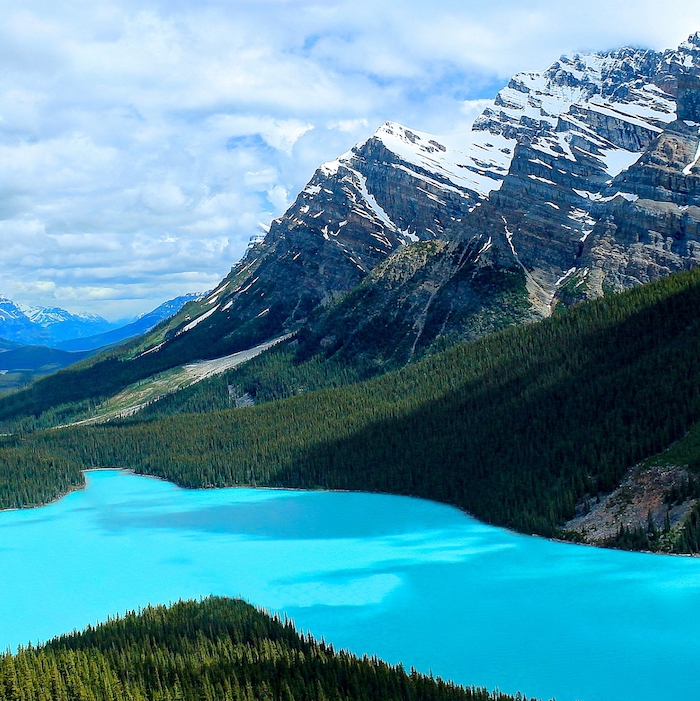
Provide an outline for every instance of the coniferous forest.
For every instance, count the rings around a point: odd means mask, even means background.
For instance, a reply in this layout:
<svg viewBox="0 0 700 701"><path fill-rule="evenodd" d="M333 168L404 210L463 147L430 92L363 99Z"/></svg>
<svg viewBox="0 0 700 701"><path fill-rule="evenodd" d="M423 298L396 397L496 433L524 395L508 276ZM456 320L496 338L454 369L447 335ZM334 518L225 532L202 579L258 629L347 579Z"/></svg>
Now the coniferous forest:
<svg viewBox="0 0 700 701"><path fill-rule="evenodd" d="M83 426L4 437L0 449L4 507L40 503L82 483L81 468L120 467L163 477L188 487L245 485L368 490L414 495L454 504L489 522L549 536L573 513L577 498L613 490L628 467L664 450L700 420L700 365L697 350L700 339L700 271L692 271L577 306L540 323L514 328L456 347L372 380L300 395L251 407L195 414L179 413L94 426Z"/></svg>
<svg viewBox="0 0 700 701"><path fill-rule="evenodd" d="M411 671L407 674L401 666L393 667L374 658L359 658L297 633L292 623L271 617L240 600L213 597L199 602L181 602L169 607L149 607L138 613L133 612L82 632L61 636L41 646L21 648L15 655L9 651L0 656L0 700L5 701L146 701L272 701L365 701L370 698L394 701L515 701L515 697L478 688L465 688ZM528 700L518 694L518 701Z"/></svg>

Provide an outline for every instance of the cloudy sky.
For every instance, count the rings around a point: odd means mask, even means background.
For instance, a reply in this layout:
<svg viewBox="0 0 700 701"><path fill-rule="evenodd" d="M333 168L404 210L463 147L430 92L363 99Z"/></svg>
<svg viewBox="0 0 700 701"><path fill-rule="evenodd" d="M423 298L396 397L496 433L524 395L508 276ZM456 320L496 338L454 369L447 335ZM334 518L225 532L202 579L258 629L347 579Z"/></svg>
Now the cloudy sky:
<svg viewBox="0 0 700 701"><path fill-rule="evenodd" d="M0 293L19 302L93 312L114 320L140 313L175 295L212 288L241 256L250 237L283 212L318 164L350 148L388 118L437 135L465 131L475 115L515 71L543 69L563 53L614 48L624 44L661 49L674 46L700 28L700 4L695 0L626 0L433 0L64 0L0 0Z"/></svg>

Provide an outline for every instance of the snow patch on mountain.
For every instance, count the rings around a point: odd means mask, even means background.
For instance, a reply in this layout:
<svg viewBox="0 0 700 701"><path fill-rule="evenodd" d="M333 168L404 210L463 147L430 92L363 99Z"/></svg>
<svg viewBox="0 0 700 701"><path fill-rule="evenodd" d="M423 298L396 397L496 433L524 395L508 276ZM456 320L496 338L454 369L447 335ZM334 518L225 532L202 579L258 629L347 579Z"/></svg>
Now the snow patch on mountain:
<svg viewBox="0 0 700 701"><path fill-rule="evenodd" d="M366 178L363 174L347 165L346 168L356 180L356 184L364 201L378 221L391 230L396 231L397 227L384 210L377 202L374 196L368 191Z"/></svg>
<svg viewBox="0 0 700 701"><path fill-rule="evenodd" d="M219 309L219 305L216 306L193 320L184 326L176 335L179 335L193 329L200 323L209 317Z"/></svg>
<svg viewBox="0 0 700 701"><path fill-rule="evenodd" d="M633 165L640 157L642 153L629 151L622 149L609 149L602 152L601 157L605 165L606 172L612 177L616 176Z"/></svg>
<svg viewBox="0 0 700 701"><path fill-rule="evenodd" d="M699 142L694 159L685 167L682 171L684 175L690 175L692 171L697 165L700 158L700 144Z"/></svg>
<svg viewBox="0 0 700 701"><path fill-rule="evenodd" d="M387 148L401 158L404 162L440 176L462 190L471 190L483 196L499 188L510 166L515 140L498 135L490 135L473 131L467 141L455 136L438 136L409 129L395 122L385 122L372 137L379 139Z"/></svg>

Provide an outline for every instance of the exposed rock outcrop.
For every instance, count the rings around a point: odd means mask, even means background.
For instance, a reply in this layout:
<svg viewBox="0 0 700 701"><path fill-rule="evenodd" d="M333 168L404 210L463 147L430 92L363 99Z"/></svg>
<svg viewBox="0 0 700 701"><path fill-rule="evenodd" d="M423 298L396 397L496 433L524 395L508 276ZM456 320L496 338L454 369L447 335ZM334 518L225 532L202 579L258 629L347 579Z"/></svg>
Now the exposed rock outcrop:
<svg viewBox="0 0 700 701"><path fill-rule="evenodd" d="M618 488L599 499L586 498L579 503L576 516L562 527L571 534L575 533L584 542L594 545L605 545L614 540L622 528L632 531L651 526L658 531L668 530L667 541L671 544L695 504L696 499L690 498L678 504L668 504L668 496L672 488L682 484L689 476L687 468L674 466L636 466L630 469Z"/></svg>

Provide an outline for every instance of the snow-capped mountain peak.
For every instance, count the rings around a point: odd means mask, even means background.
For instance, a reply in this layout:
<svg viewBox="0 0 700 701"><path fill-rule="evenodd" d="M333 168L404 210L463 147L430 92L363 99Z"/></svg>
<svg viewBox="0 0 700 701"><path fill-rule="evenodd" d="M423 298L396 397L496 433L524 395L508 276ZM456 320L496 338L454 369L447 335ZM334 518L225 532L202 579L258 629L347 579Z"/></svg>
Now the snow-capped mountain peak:
<svg viewBox="0 0 700 701"><path fill-rule="evenodd" d="M676 118L676 104L669 82L661 79L667 67L670 71L670 59L654 52L625 48L611 53L576 54L571 58L563 56L542 73L518 73L496 96L493 107L487 108L474 124L474 130L513 138L547 154L574 160L572 147L600 157L608 176L613 177L633 163L649 142Z"/></svg>
<svg viewBox="0 0 700 701"><path fill-rule="evenodd" d="M9 321L24 320L28 321L20 307L7 297L0 295L0 321Z"/></svg>
<svg viewBox="0 0 700 701"><path fill-rule="evenodd" d="M572 148L586 151L598 157L609 179L633 163L651 140L677 117L672 64L687 59L694 65L700 61L700 50L695 42L700 40L691 38L685 48L663 54L651 51L624 48L614 52L577 54L571 57L563 56L541 72L517 73L476 120L470 133L446 136L440 136L408 128L395 122L384 122L371 137L335 159L322 165L316 173L324 178L336 178L341 168L363 171L358 165L373 144L380 144L395 157L394 168L401 169L418 179L428 178L433 188L438 182L441 189L452 187L477 199L482 199L499 188L510 167L516 145L523 143L552 156L575 160ZM313 178L303 192L315 197L323 188ZM600 129L604 122L613 128Z"/></svg>
<svg viewBox="0 0 700 701"><path fill-rule="evenodd" d="M690 58L692 62L692 65L697 65L697 56L692 56L700 51L700 32L696 32L690 36L687 40L681 43L678 49L678 54L685 54L684 58ZM684 64L691 65L689 61L683 61Z"/></svg>
<svg viewBox="0 0 700 701"><path fill-rule="evenodd" d="M14 302L0 295L0 338L23 344L52 346L65 339L91 335L113 328L113 324L96 315L84 313L74 314L57 307L46 307L30 306Z"/></svg>
<svg viewBox="0 0 700 701"><path fill-rule="evenodd" d="M55 307L34 307L18 305L29 319L35 324L45 327L70 321L77 322L83 322L99 324L108 324L109 322L97 315L85 313L84 312L75 314L69 312L61 308Z"/></svg>

